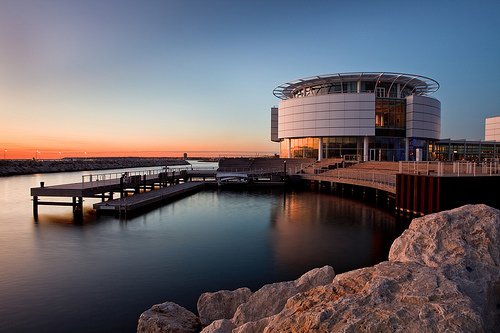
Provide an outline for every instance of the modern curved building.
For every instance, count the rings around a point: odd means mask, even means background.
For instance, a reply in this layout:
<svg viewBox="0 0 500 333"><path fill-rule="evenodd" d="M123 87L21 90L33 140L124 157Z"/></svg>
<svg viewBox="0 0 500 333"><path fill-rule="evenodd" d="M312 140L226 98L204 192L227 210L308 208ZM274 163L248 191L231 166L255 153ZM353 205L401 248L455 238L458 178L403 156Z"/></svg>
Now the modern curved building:
<svg viewBox="0 0 500 333"><path fill-rule="evenodd" d="M419 75L385 72L360 72L358 73L341 73L305 78L279 85L272 93L281 100L278 106L271 109L271 141L280 142L280 157L312 157L317 159L339 157L355 158L359 160L384 160L388 161L411 160L427 160L434 141L440 139L441 115L440 101L429 96L439 89L439 84L433 79Z"/></svg>

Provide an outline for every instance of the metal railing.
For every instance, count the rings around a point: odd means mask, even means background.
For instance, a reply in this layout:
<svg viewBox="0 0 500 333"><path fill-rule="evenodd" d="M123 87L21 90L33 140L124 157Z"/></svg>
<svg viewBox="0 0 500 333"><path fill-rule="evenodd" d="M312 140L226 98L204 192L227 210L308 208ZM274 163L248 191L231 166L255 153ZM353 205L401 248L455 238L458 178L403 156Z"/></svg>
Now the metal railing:
<svg viewBox="0 0 500 333"><path fill-rule="evenodd" d="M324 162L322 163L318 162L305 165L300 164L300 166L296 165L293 169L291 168L287 169L289 174L313 174L317 175L331 170L340 168L344 168L345 164L343 161L332 161L330 162ZM310 169L310 172L305 171Z"/></svg>
<svg viewBox="0 0 500 333"><path fill-rule="evenodd" d="M118 172L104 173L90 174L82 175L82 187L86 185L90 184L90 186L103 186L119 184L122 177L128 180L131 179L138 178L138 176L142 179L145 175L147 179L152 179L159 178L160 173L164 173L168 176L172 176L180 173L183 171L190 171L195 170L199 171L210 170L216 170L216 168L194 168L191 166L184 166L182 167L167 167L144 170L137 170Z"/></svg>
<svg viewBox="0 0 500 333"><path fill-rule="evenodd" d="M362 170L357 171L344 169L342 170L336 170L328 174L328 176L331 176L344 179L348 179L353 180L366 182L374 184L378 184L392 187L396 187L396 176L391 174L374 172Z"/></svg>
<svg viewBox="0 0 500 333"><path fill-rule="evenodd" d="M278 168L225 168L219 168L219 172L224 173L224 172L231 173L245 173L249 175L275 174L281 174L285 172L285 167L280 167ZM292 172L292 168L286 168L287 175L288 174Z"/></svg>
<svg viewBox="0 0 500 333"><path fill-rule="evenodd" d="M381 185L376 187L388 187L395 190L396 184L396 175L392 174L372 172L367 170L355 170L340 169L336 170L332 170L326 174L316 175L307 175L308 177L312 177L321 180L328 180L332 181L337 180L350 180L353 185L356 182L362 183L370 185Z"/></svg>
<svg viewBox="0 0 500 333"><path fill-rule="evenodd" d="M491 176L500 175L500 164L498 160L489 160L481 162L461 161L451 162L429 161L422 161L418 162L414 161L399 161L399 173L419 174L443 176L484 176L486 175Z"/></svg>
<svg viewBox="0 0 500 333"><path fill-rule="evenodd" d="M439 176L443 175L444 171L444 166L443 162L435 161L399 161L399 173L416 174L426 174L424 175L436 174Z"/></svg>

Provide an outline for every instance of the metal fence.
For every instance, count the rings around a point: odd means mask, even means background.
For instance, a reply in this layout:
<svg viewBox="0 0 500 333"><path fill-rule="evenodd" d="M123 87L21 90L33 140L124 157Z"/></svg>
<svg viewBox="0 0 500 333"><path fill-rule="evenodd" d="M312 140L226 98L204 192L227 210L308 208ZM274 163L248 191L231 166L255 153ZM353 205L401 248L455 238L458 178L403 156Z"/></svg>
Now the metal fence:
<svg viewBox="0 0 500 333"><path fill-rule="evenodd" d="M159 178L160 173L165 173L166 175L171 176L181 173L183 171L189 171L193 170L202 171L214 170L217 168L194 168L191 166L184 166L182 167L167 167L143 170L137 170L118 172L104 173L90 174L82 175L82 186L98 186L96 185L102 186L119 184L122 177L126 179L135 179L139 178L143 180L144 176L148 179L154 179Z"/></svg>
<svg viewBox="0 0 500 333"><path fill-rule="evenodd" d="M484 176L486 175L491 176L500 175L500 164L498 159L493 159L480 162L461 161L451 162L427 161L415 162L417 161L399 161L399 173L418 174L445 176Z"/></svg>
<svg viewBox="0 0 500 333"><path fill-rule="evenodd" d="M390 190L394 191L396 186L396 175L392 174L372 172L367 170L357 170L339 169L337 170L333 170L327 173L329 174L311 175L303 175L307 178L310 178L319 180L336 182L334 181L343 181L355 185L366 185L377 188L386 188Z"/></svg>

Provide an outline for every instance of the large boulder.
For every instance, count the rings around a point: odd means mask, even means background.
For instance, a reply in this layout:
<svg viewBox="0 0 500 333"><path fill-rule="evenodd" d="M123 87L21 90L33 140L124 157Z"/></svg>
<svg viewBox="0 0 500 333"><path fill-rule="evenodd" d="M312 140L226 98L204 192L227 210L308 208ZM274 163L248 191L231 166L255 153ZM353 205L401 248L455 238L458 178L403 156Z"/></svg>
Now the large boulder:
<svg viewBox="0 0 500 333"><path fill-rule="evenodd" d="M235 325L239 326L245 323L255 321L279 313L283 308L288 298L298 293L307 291L315 287L331 283L336 274L331 266L325 266L323 267L314 269L304 274L298 279L294 281L281 282L266 285L251 295L247 302L240 305L236 311L232 320Z"/></svg>
<svg viewBox="0 0 500 333"><path fill-rule="evenodd" d="M192 333L201 331L201 326L198 317L186 309L172 302L165 302L165 303L153 305L150 309L142 313L139 319L137 330L140 333Z"/></svg>
<svg viewBox="0 0 500 333"><path fill-rule="evenodd" d="M389 262L416 263L438 269L450 280L457 284L460 291L472 299L474 309L482 314L486 329L494 326L495 321L500 328L500 215L498 210L484 205L467 205L456 209L426 216L413 220L410 226L399 238L394 241L389 254Z"/></svg>
<svg viewBox="0 0 500 333"><path fill-rule="evenodd" d="M219 319L231 319L239 305L246 303L252 293L249 288L240 288L233 291L225 290L214 292L203 293L199 298L197 304L198 313L200 318L201 324L205 326Z"/></svg>
<svg viewBox="0 0 500 333"><path fill-rule="evenodd" d="M237 328L236 327L234 323L230 320L226 319L221 319L213 322L202 330L201 333L232 333L233 329Z"/></svg>
<svg viewBox="0 0 500 333"><path fill-rule="evenodd" d="M269 318L266 326L255 331L253 325L247 325L248 331L243 324L237 333L262 332L407 332L480 332L482 328L481 316L471 308L472 304L471 300L460 292L455 284L440 273L431 268L415 264L407 264L384 262L375 266L337 275L332 284L316 288L304 293L298 294L288 300L284 310L278 314Z"/></svg>

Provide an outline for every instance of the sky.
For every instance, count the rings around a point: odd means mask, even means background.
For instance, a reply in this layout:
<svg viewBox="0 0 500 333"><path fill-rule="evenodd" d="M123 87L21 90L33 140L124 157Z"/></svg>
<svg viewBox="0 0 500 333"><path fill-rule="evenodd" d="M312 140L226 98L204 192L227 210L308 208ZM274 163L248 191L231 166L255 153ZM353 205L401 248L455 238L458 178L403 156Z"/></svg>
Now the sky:
<svg viewBox="0 0 500 333"><path fill-rule="evenodd" d="M270 108L280 101L271 93L278 85L304 77L342 72L385 71L424 75L437 80L441 87L434 95L442 104L441 138L484 140L484 118L500 114L500 52L500 1L320 1L150 0L133 1L125 0L0 0L0 151L7 158L55 158L69 156L142 156L225 154L262 154L278 152L278 144L270 141Z"/></svg>

